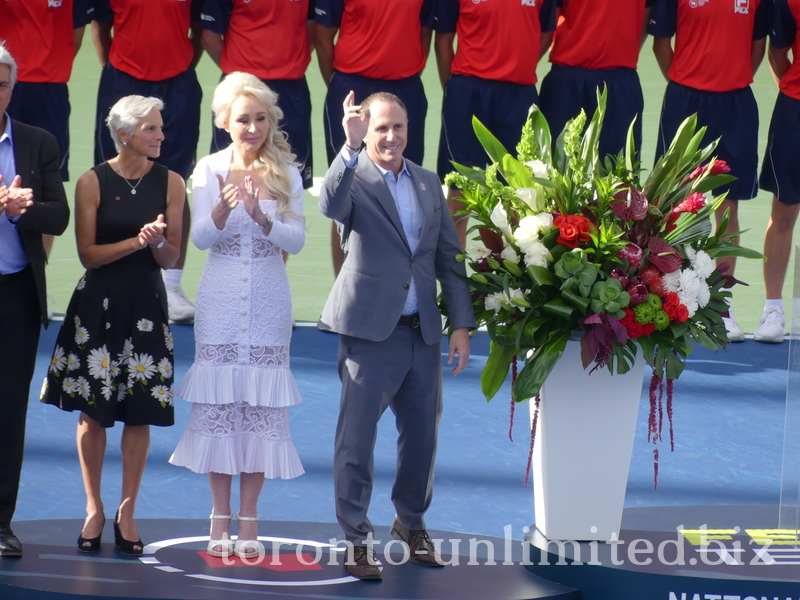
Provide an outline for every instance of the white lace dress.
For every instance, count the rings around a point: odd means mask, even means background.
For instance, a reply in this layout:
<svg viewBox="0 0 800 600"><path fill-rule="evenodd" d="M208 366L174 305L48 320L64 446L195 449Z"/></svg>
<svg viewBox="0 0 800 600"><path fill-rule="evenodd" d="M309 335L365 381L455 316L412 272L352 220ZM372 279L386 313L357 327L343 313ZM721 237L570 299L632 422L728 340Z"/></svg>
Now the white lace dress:
<svg viewBox="0 0 800 600"><path fill-rule="evenodd" d="M246 213L242 202L232 210L223 231L217 229L209 215L221 192L216 173L226 178L231 160L231 148L201 159L193 174L193 208L192 241L202 250L211 248L198 289L195 325L196 352L194 361L175 394L193 404L188 424L170 460L172 464L200 473L213 472L231 474L263 472L267 478L293 478L305 472L290 438L287 407L300 402L300 394L288 364L292 324L290 291L281 250L296 254L303 246L305 238L303 220L276 215L277 201L260 200L261 209L275 220L270 233L267 237ZM303 188L299 171L291 168L294 198L290 204L295 214L302 215Z"/></svg>

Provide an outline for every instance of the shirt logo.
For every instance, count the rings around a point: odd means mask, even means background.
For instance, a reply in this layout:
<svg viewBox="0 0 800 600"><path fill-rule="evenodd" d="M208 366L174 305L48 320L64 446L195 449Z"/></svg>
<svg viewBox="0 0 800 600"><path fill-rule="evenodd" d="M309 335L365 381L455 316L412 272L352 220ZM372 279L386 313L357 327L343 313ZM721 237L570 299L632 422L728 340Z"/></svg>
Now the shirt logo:
<svg viewBox="0 0 800 600"><path fill-rule="evenodd" d="M538 0L521 0L521 4L522 6L535 7L536 5L536 1Z"/></svg>
<svg viewBox="0 0 800 600"><path fill-rule="evenodd" d="M734 0L734 13L741 14L749 14L749 10L750 0Z"/></svg>
<svg viewBox="0 0 800 600"><path fill-rule="evenodd" d="M708 0L689 0L688 4L690 8L694 8L701 7L706 4L707 4Z"/></svg>
<svg viewBox="0 0 800 600"><path fill-rule="evenodd" d="M61 7L63 3L63 0L48 0L48 8L54 8Z"/></svg>

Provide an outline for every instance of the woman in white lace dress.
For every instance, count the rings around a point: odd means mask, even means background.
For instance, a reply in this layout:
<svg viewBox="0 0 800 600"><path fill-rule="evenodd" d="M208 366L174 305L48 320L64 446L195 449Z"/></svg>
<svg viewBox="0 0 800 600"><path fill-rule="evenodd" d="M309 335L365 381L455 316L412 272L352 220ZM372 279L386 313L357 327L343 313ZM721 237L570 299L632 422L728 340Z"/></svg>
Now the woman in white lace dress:
<svg viewBox="0 0 800 600"><path fill-rule="evenodd" d="M288 365L292 324L291 297L281 251L297 254L305 243L302 181L284 133L277 126L282 113L276 105L277 95L253 75L233 72L217 86L212 103L216 125L231 132L232 146L202 159L193 172L193 207L192 240L200 250L210 249L198 292L195 326L196 356L176 394L193 404L190 419L170 462L209 475L213 506L208 553L217 556L256 557L261 548L257 541L257 502L265 478L294 478L304 472L289 435L287 407L300 402L300 395ZM233 475L240 474L240 504L238 512L238 539L235 545L230 539L232 514L230 500Z"/></svg>

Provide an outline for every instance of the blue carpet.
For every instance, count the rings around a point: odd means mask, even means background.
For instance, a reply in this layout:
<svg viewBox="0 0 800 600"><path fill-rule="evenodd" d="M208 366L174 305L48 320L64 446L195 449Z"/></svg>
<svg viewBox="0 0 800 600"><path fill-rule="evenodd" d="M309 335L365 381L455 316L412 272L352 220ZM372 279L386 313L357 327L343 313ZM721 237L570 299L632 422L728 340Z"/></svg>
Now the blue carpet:
<svg viewBox="0 0 800 600"><path fill-rule="evenodd" d="M768 345L747 341L719 353L698 349L675 388L675 453L662 449L658 491L653 489L652 450L645 437L649 403L644 387L626 500L627 507L693 504L774 504L778 503L783 435L788 344ZM426 517L431 529L459 531L502 537L506 526L517 540L534 520L532 488L523 489L529 440L528 405L518 405L513 444L508 438L509 417L508 388L488 405L480 393L479 377L488 351L488 337L482 332L474 339L469 369L454 379L445 371L445 410L441 423L433 504ZM332 453L339 392L336 359L337 335L322 333L311 327L297 327L292 342L292 366L304 403L290 409L292 435L307 474L292 481L267 480L260 501L260 517L269 520L336 522L332 494ZM36 402L60 323L55 323L42 337L28 416L26 451L16 520L84 517L85 501L74 438L77 416ZM152 429L151 449L136 511L140 518L206 518L212 508L206 477L167 463L189 416L189 404L178 400L175 427ZM388 525L395 514L389 498L394 475L396 434L390 411L381 423L375 458L375 487L369 516L376 525ZM113 514L120 497L121 475L119 444L121 426L110 430L102 490L108 518ZM176 380L185 375L194 355L193 327L175 325Z"/></svg>

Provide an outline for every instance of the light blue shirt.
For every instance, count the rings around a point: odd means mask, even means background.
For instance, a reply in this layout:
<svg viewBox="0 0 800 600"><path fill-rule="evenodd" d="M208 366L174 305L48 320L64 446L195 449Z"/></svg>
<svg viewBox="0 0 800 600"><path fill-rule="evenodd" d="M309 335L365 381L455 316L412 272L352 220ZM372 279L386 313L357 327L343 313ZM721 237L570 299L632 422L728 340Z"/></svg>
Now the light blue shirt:
<svg viewBox="0 0 800 600"><path fill-rule="evenodd" d="M21 271L28 265L29 261L15 224L10 221L4 212L0 217L0 274L11 274ZM0 172L4 179L2 185L9 187L17 174L14 153L14 146L10 116L5 112L6 126L0 138Z"/></svg>
<svg viewBox="0 0 800 600"><path fill-rule="evenodd" d="M403 158L403 167L396 180L393 172L387 170L376 164L376 166L383 175L397 208L403 229L413 256L419 244L424 224L424 217L417 198L413 180L408 169L407 162ZM418 312L418 302L415 282L413 276L412 277L402 315L410 315ZM356 165L357 154L351 157L344 147L341 154L348 168L352 168Z"/></svg>

